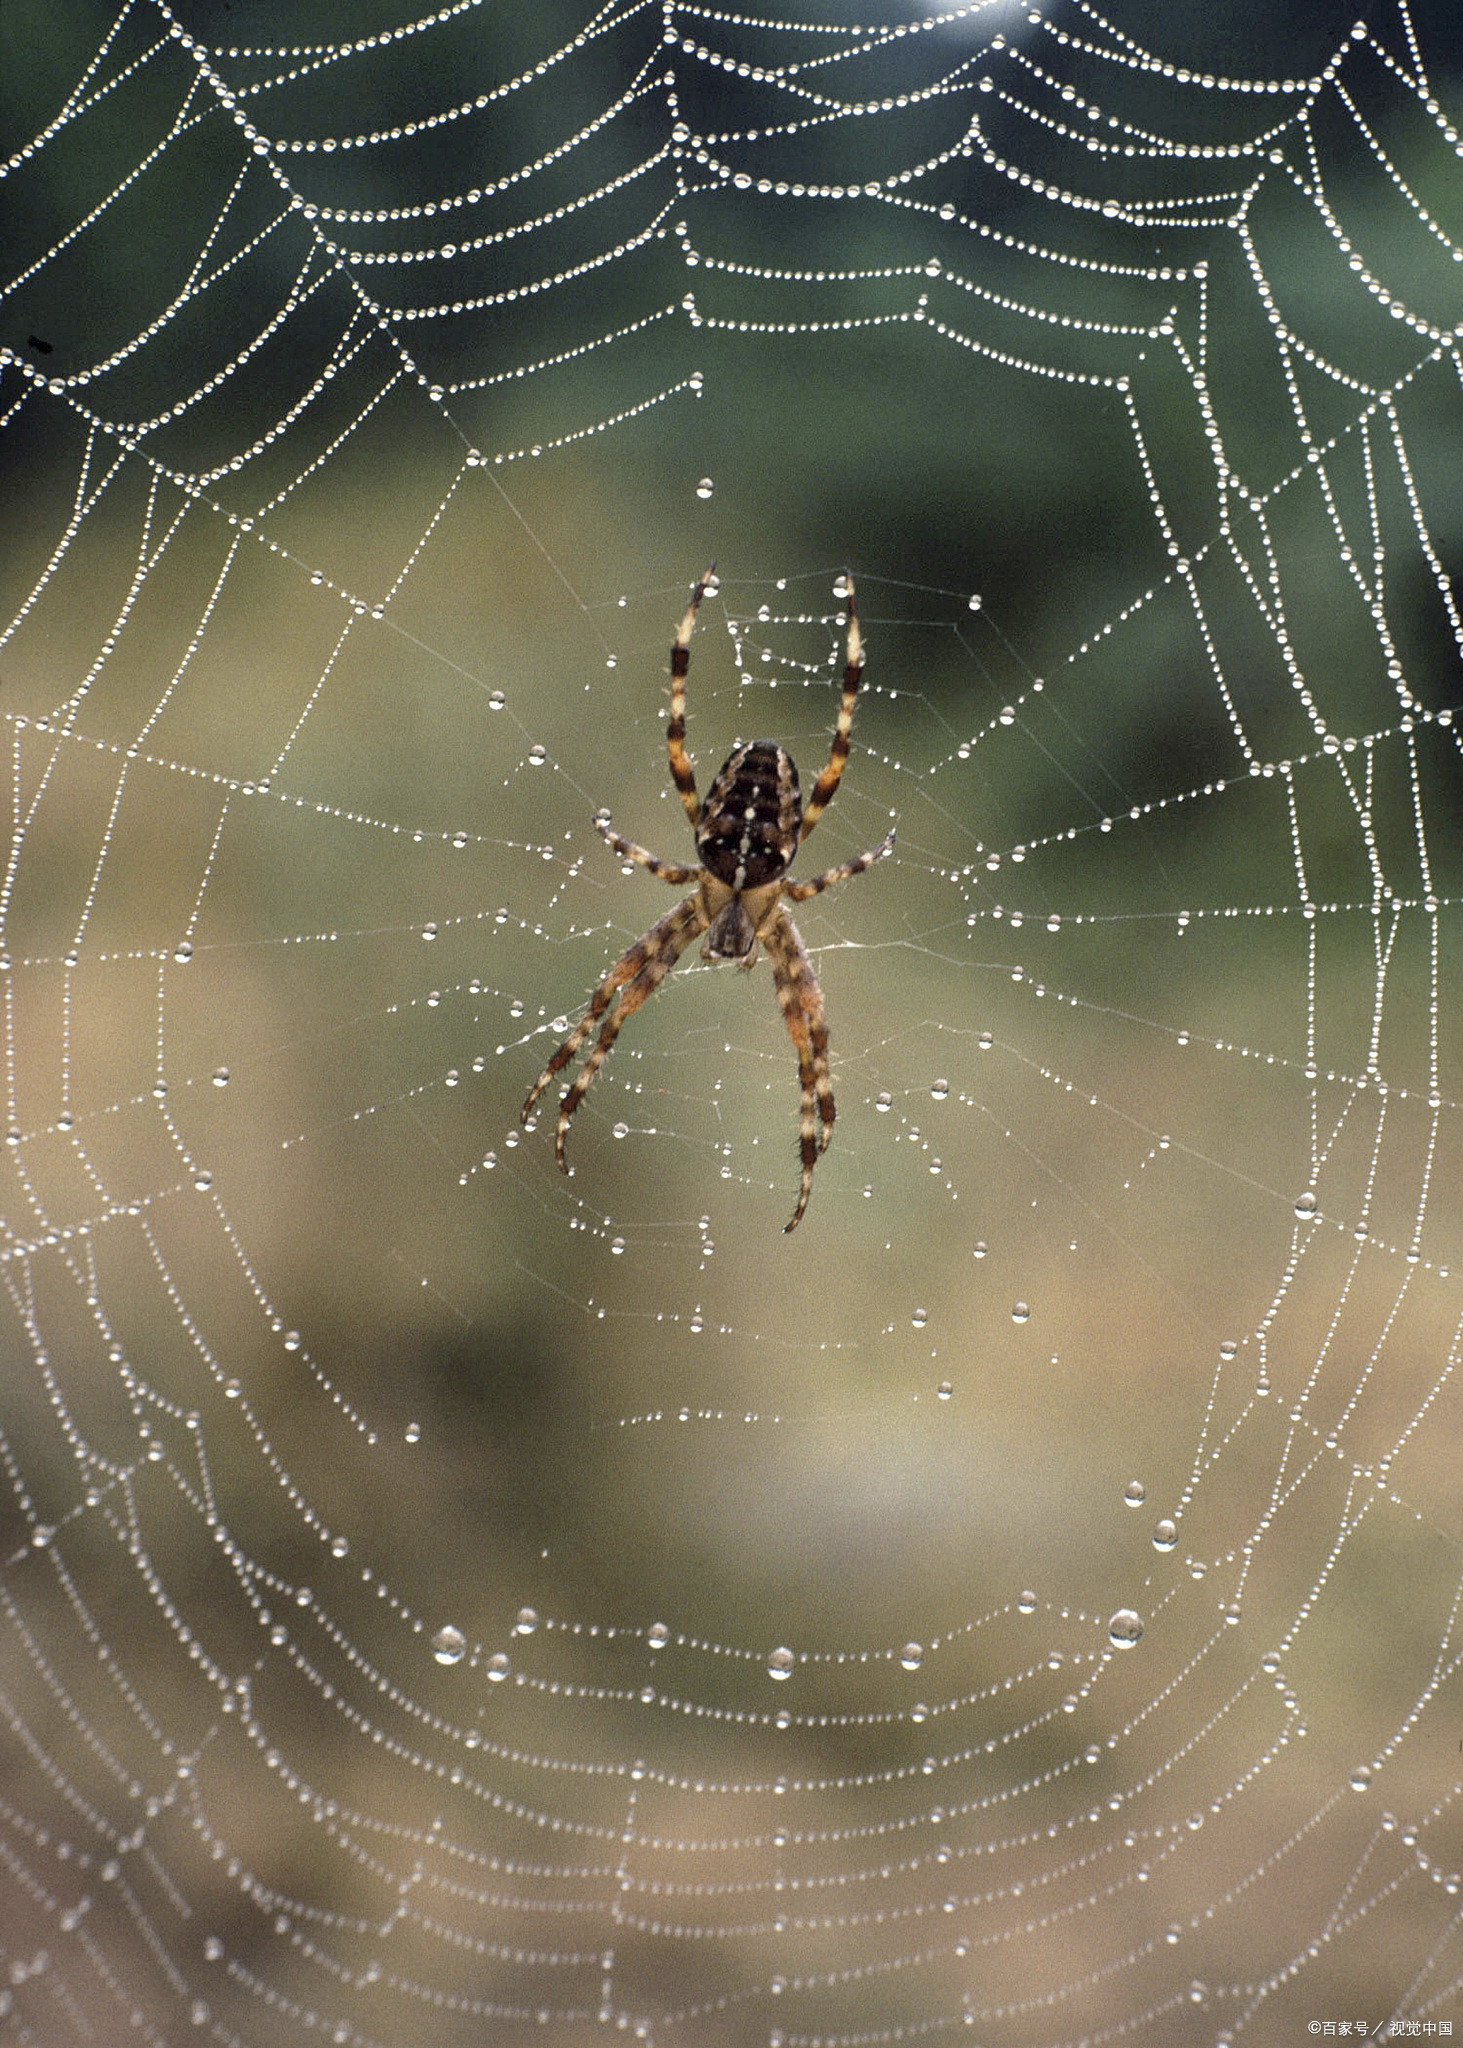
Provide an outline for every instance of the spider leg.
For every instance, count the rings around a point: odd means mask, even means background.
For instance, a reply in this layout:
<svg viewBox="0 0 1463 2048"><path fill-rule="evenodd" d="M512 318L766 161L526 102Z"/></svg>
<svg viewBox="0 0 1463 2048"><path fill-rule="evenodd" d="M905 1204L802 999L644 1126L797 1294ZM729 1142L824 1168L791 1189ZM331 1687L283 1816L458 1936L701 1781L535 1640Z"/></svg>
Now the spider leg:
<svg viewBox="0 0 1463 2048"><path fill-rule="evenodd" d="M833 885L863 872L890 852L895 840L895 830L891 829L879 846L816 876L805 880L783 880L781 893L790 900L803 902Z"/></svg>
<svg viewBox="0 0 1463 2048"><path fill-rule="evenodd" d="M609 845L624 858L646 868L660 879L672 885L683 886L697 880L700 872L698 867L664 862L640 846L627 840L612 830L607 817L596 816L594 823Z"/></svg>
<svg viewBox="0 0 1463 2048"><path fill-rule="evenodd" d="M822 997L807 952L793 922L779 905L762 935L771 965L782 1015L797 1052L801 1092L799 1126L801 1184L796 1210L783 1231L795 1229L807 1206L816 1161L829 1142L836 1112L828 1061L828 1035Z"/></svg>
<svg viewBox="0 0 1463 2048"><path fill-rule="evenodd" d="M686 749L686 678L689 665L689 644L699 608L714 570L712 563L694 586L688 607L676 634L671 653L671 703L667 734L668 755L672 778L693 829L697 826L700 807L693 768Z"/></svg>
<svg viewBox="0 0 1463 2048"><path fill-rule="evenodd" d="M689 896L661 919L615 964L596 989L584 1017L554 1054L530 1092L519 1117L525 1123L542 1091L562 1068L571 1062L600 1019L605 1018L598 1040L583 1068L561 1100L554 1147L560 1167L566 1171L565 1142L570 1120L609 1054L619 1030L672 969L687 944L706 924L698 896Z"/></svg>
<svg viewBox="0 0 1463 2048"><path fill-rule="evenodd" d="M799 839L806 838L835 794L849 753L852 717L863 669L863 651L855 604L853 579L846 575L847 609L847 645L842 694L828 763L817 780L802 816Z"/></svg>

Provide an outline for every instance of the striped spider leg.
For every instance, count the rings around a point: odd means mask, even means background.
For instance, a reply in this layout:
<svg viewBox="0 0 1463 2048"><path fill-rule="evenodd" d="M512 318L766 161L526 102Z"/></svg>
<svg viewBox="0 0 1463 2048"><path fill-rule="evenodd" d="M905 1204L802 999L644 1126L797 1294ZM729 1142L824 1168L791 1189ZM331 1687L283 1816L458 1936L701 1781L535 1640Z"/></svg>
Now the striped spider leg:
<svg viewBox="0 0 1463 2048"><path fill-rule="evenodd" d="M600 982L582 1019L553 1055L528 1094L519 1117L526 1124L540 1095L552 1080L575 1057L602 1017L604 1021L594 1048L562 1099L555 1135L555 1153L561 1169L567 1171L565 1144L571 1118L603 1065L623 1024L648 998L674 966L687 945L706 926L697 895L688 896L626 951Z"/></svg>

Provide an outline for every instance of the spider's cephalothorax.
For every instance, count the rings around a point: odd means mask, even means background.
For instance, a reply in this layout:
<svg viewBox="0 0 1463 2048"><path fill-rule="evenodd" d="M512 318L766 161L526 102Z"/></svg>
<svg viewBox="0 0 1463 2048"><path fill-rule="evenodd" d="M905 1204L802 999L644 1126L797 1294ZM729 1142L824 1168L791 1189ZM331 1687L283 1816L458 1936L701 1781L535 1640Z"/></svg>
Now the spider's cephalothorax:
<svg viewBox="0 0 1463 2048"><path fill-rule="evenodd" d="M520 1116L525 1123L550 1080L570 1062L603 1017L596 1044L562 1099L556 1133L556 1157L566 1171L565 1141L571 1118L607 1057L621 1027L663 980L692 939L703 933L702 958L753 966L759 941L769 955L781 1011L797 1051L801 1092L799 1135L802 1173L798 1204L785 1230L793 1230L806 1210L816 1158L829 1141L835 1116L823 999L806 950L784 902L807 900L831 885L864 871L894 844L892 829L878 847L806 881L789 880L786 870L838 787L850 746L851 720L864 662L851 578L846 578L847 642L842 693L829 759L803 809L796 767L780 744L764 740L742 744L728 757L701 803L685 742L685 689L691 634L712 573L709 569L694 587L671 652L671 702L667 738L671 775L694 831L700 866L669 864L610 830L606 817L595 817L596 826L616 851L674 886L694 885L690 893L625 953L598 985L583 1018L554 1054L530 1091Z"/></svg>

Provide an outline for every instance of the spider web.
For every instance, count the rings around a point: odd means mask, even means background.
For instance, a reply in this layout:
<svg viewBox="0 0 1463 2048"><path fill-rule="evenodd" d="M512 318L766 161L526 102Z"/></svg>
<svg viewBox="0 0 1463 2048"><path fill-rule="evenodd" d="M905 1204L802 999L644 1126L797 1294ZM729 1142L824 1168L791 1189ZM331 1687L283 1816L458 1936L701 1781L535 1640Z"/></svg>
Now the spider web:
<svg viewBox="0 0 1463 2048"><path fill-rule="evenodd" d="M0 2017L17 2040L356 2044L629 2037L657 2043L1275 2041L1310 2030L1447 2034L1459 2007L1459 1487L1458 699L1460 100L1446 13L997 5L764 15L686 5L192 10L7 10L2 685L12 823L0 902L5 1091ZM776 736L811 780L827 755L841 661L840 576L855 573L869 653L848 768L806 873L899 834L895 856L800 910L828 1009L839 1117L795 1234L797 1070L768 979L684 962L622 1035L554 1170L550 1116L519 1130L522 1095L600 976L671 899L605 850L593 813L673 862L691 855L664 754L666 652L693 576L717 559L690 669L690 742L703 789L737 738Z"/></svg>

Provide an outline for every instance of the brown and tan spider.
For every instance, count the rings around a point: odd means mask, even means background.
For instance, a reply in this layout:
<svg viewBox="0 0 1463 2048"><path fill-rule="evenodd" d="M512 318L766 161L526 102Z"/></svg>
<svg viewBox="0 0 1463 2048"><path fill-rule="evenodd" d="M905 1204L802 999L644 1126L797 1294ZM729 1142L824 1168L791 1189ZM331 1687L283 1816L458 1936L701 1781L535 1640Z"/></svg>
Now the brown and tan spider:
<svg viewBox="0 0 1463 2048"><path fill-rule="evenodd" d="M801 1184L796 1210L784 1230L793 1230L807 1206L816 1159L829 1142L835 1117L823 999L809 957L782 899L801 902L865 870L891 850L894 830L876 848L807 880L790 880L786 869L836 793L850 747L851 721L864 663L852 579L847 577L847 647L841 699L828 762L802 809L796 767L782 745L764 739L739 745L723 764L702 804L685 743L689 642L713 569L696 583L673 645L667 742L671 775L695 834L700 866L669 864L611 831L606 813L593 821L614 850L673 886L694 885L691 893L623 954L597 986L584 1016L554 1054L528 1094L520 1118L525 1124L551 1079L571 1062L602 1017L598 1041L561 1101L554 1149L566 1172L565 1141L572 1116L599 1072L625 1022L659 986L692 939L703 932L702 959L753 966L759 940L769 956L783 1016L797 1052L801 1090L800 1122Z"/></svg>

